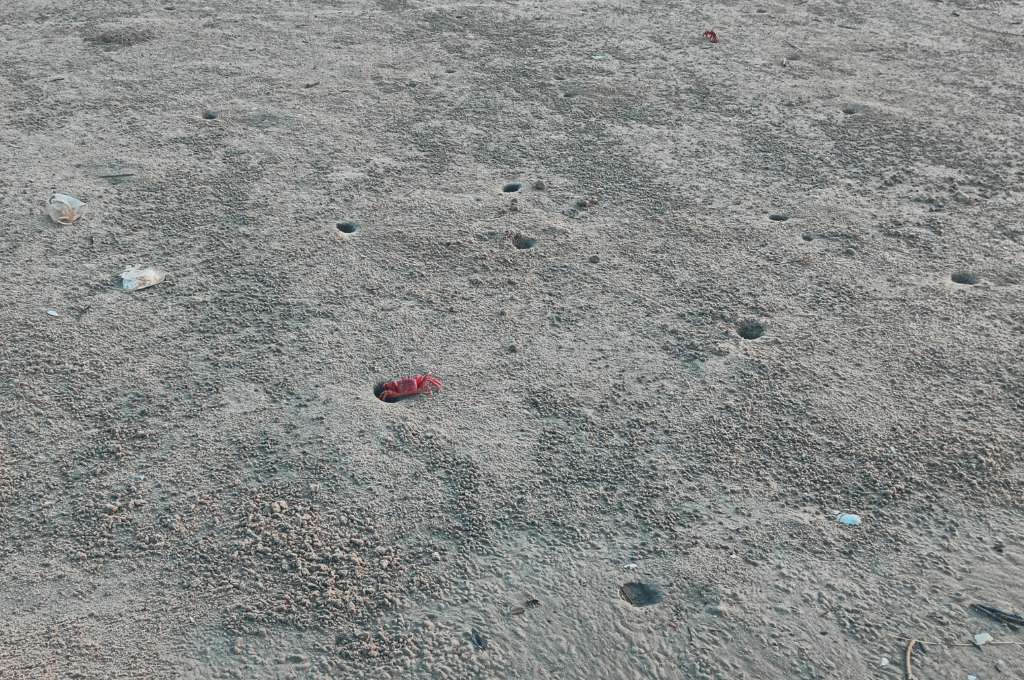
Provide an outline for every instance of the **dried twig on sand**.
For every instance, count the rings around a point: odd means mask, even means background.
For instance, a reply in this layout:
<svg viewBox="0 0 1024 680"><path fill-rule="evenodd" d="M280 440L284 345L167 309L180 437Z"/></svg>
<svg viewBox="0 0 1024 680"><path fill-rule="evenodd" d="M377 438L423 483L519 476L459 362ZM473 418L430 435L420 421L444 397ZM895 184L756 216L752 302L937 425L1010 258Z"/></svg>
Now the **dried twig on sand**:
<svg viewBox="0 0 1024 680"><path fill-rule="evenodd" d="M905 656L905 680L913 680L912 659L912 653L915 646L920 646L923 652L923 644L915 639L911 639L906 647Z"/></svg>
<svg viewBox="0 0 1024 680"><path fill-rule="evenodd" d="M974 603L972 608L998 621L1012 625L1019 626L1024 626L1024 616L1008 612L990 606Z"/></svg>

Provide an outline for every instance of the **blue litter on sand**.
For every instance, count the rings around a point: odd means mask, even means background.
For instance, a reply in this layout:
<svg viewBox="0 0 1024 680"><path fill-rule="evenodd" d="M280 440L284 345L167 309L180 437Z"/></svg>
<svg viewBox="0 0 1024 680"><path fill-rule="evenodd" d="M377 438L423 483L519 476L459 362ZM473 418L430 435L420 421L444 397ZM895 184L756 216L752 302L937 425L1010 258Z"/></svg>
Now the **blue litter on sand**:
<svg viewBox="0 0 1024 680"><path fill-rule="evenodd" d="M861 524L861 520L860 516L855 514L843 513L838 516L838 521L844 525L853 526L857 526Z"/></svg>

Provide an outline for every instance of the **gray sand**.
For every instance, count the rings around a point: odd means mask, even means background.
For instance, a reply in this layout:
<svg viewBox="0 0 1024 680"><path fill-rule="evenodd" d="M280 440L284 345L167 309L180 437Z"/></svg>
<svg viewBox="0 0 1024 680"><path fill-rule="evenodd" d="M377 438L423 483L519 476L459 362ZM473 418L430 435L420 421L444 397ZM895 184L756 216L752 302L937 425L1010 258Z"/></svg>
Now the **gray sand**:
<svg viewBox="0 0 1024 680"><path fill-rule="evenodd" d="M907 637L931 642L912 656L920 680L1024 677L1024 634L974 612L973 602L1024 612L1024 346L1023 11L1019 3L911 2L717 3L555 0L543 2L7 0L0 16L0 678L573 678L844 679L903 678ZM375 382L430 370L446 382L442 394L387 404L373 397ZM53 190L86 200L87 214L70 227L50 222L44 204ZM166 282L136 293L119 290L118 273L134 263L168 270ZM959 646L983 631L1005 645ZM860 527L837 523L837 512L859 513Z"/></svg>

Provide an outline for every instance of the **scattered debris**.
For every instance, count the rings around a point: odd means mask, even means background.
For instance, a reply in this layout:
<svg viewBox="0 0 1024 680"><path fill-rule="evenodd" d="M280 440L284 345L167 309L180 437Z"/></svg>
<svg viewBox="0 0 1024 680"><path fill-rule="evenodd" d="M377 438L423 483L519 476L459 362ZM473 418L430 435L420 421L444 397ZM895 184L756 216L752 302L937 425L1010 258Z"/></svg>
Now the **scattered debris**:
<svg viewBox="0 0 1024 680"><path fill-rule="evenodd" d="M637 570L638 566L636 563L628 563L624 565L623 564L623 569L629 571L633 571Z"/></svg>
<svg viewBox="0 0 1024 680"><path fill-rule="evenodd" d="M979 633L974 636L974 642L976 646L981 647L990 642L992 642L993 638L989 633Z"/></svg>
<svg viewBox="0 0 1024 680"><path fill-rule="evenodd" d="M912 659L912 654L916 646L920 651L925 652L923 643L915 639L911 639L906 647L905 656L905 680L913 680Z"/></svg>
<svg viewBox="0 0 1024 680"><path fill-rule="evenodd" d="M151 267L143 268L137 265L128 268L121 274L122 282L122 289L130 291L135 291L144 289L159 284L164 280L166 273L161 270Z"/></svg>
<svg viewBox="0 0 1024 680"><path fill-rule="evenodd" d="M527 608L536 608L541 606L540 600L535 598L531 598L524 603Z"/></svg>
<svg viewBox="0 0 1024 680"><path fill-rule="evenodd" d="M857 526L861 524L861 519L859 515L850 513L842 513L837 516L837 520L841 523L848 526Z"/></svg>
<svg viewBox="0 0 1024 680"><path fill-rule="evenodd" d="M1024 626L1024 615L1007 612L990 606L974 603L972 608L998 621L1012 625L1019 626Z"/></svg>
<svg viewBox="0 0 1024 680"><path fill-rule="evenodd" d="M85 203L72 196L60 193L53 193L48 201L47 212L53 221L63 225L70 225L77 221L82 215Z"/></svg>
<svg viewBox="0 0 1024 680"><path fill-rule="evenodd" d="M708 42L713 43L719 43L718 38L716 33L712 30L706 30L703 34L703 36Z"/></svg>
<svg viewBox="0 0 1024 680"><path fill-rule="evenodd" d="M630 582L620 586L620 596L632 605L638 607L642 607L660 603L664 598L663 593L657 588L651 585L640 582Z"/></svg>
<svg viewBox="0 0 1024 680"><path fill-rule="evenodd" d="M432 395L434 390L441 391L443 387L442 381L438 377L428 374L408 376L379 384L374 387L374 395L382 401L390 403L421 394Z"/></svg>

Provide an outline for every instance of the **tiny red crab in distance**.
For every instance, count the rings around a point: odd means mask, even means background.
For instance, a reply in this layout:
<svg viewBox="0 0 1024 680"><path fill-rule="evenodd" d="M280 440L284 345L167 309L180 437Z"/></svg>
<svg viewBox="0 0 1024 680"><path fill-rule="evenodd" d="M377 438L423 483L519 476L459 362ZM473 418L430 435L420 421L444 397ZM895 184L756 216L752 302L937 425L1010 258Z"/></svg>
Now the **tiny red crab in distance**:
<svg viewBox="0 0 1024 680"><path fill-rule="evenodd" d="M707 40L712 43L717 43L719 42L717 34L712 30L707 30L703 32L703 37Z"/></svg>
<svg viewBox="0 0 1024 680"><path fill-rule="evenodd" d="M390 403L421 394L433 395L434 390L441 391L443 387L442 381L438 377L428 374L409 376L378 384L374 389L374 394L381 400Z"/></svg>

